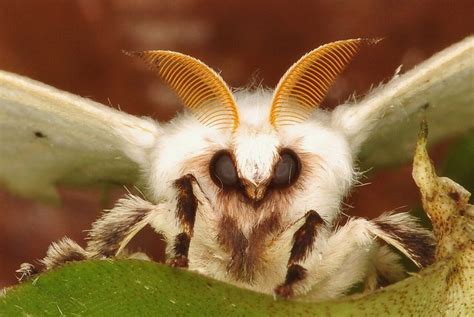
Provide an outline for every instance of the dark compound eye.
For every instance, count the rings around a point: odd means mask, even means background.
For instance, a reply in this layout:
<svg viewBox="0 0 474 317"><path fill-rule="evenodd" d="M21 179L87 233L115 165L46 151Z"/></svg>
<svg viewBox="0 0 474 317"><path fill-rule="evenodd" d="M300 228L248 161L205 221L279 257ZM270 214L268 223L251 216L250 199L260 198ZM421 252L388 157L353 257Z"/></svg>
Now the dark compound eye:
<svg viewBox="0 0 474 317"><path fill-rule="evenodd" d="M274 173L272 181L272 185L279 187L287 187L292 185L297 179L300 173L301 168L299 159L295 152L288 149L284 149L280 154L280 160L276 164L274 169Z"/></svg>
<svg viewBox="0 0 474 317"><path fill-rule="evenodd" d="M220 187L229 187L236 186L239 180L237 174L233 161L228 151L223 150L216 153L212 159L210 163L210 174L213 181Z"/></svg>

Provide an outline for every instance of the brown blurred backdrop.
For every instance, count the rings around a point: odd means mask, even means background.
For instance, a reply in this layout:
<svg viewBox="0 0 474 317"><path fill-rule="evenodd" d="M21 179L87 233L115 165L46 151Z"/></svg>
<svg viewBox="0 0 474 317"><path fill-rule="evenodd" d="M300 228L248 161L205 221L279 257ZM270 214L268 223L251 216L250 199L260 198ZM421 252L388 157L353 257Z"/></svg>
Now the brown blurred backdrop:
<svg viewBox="0 0 474 317"><path fill-rule="evenodd" d="M446 1L423 0L413 1L388 1L370 0L348 1L265 1L133 0L97 1L28 0L18 1L0 0L0 68L28 76L67 91L96 100L136 115L147 115L159 120L168 120L181 107L169 91L141 65L122 54L121 50L167 49L179 51L199 58L217 70L232 87L247 85L252 80L273 87L285 70L305 52L327 42L354 37L385 37L383 42L360 55L331 90L325 104L329 107L343 101L352 93L362 94L373 84L389 79L399 65L403 63L405 71L436 52L474 32L474 2L470 0ZM110 207L122 191L113 192L108 202L103 201L99 190L61 188L62 206L52 206L13 196L0 188L0 287L16 283L14 272L20 263L43 257L49 243L66 235L82 244L86 230L104 207ZM381 172L366 180L372 184L355 189L347 203L353 206L346 213L371 217L391 209L407 210L417 204L418 198L408 165L394 170ZM158 238L146 232L136 244L147 250L154 249L155 258L160 256Z"/></svg>

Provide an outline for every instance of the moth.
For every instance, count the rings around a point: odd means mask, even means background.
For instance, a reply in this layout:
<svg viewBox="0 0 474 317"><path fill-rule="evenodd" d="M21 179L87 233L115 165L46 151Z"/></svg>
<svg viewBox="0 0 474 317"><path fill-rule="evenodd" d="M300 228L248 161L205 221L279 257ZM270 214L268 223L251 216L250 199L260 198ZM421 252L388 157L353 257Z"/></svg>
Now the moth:
<svg viewBox="0 0 474 317"><path fill-rule="evenodd" d="M342 40L323 45L308 53L291 66L274 89L231 90L217 73L195 58L172 51L150 51L131 53L149 65L179 97L186 109L167 124L136 117L17 75L0 72L0 131L16 135L2 140L3 159L0 163L0 179L9 189L24 195L54 195L52 185L67 179L73 183L86 183L99 180L120 183L140 179L147 199L130 194L119 200L113 209L106 211L92 226L85 249L67 237L52 244L41 262L46 270L71 261L117 257L124 254L128 242L147 225L165 238L167 261L171 266L185 268L245 288L286 298L300 296L315 300L341 297L356 285L362 283L366 293L406 276L396 249L422 268L432 261L434 242L431 232L422 228L409 213L386 213L375 219L351 218L341 223L342 201L358 179L357 157L365 141L402 111L407 116L427 107L442 107L444 99L440 83L467 94L469 88L458 80L472 77L473 38L469 38L438 54L415 69L374 90L357 103L345 103L328 112L320 107L328 88L361 47L374 44L377 40L361 39ZM26 276L38 272L31 264L23 264L19 272ZM34 157L18 155L27 152L42 153Z"/></svg>

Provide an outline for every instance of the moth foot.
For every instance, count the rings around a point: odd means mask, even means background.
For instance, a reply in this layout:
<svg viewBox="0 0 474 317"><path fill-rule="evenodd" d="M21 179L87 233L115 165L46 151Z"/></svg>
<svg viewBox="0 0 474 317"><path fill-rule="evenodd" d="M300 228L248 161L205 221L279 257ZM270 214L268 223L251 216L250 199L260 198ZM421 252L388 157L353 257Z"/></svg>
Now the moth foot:
<svg viewBox="0 0 474 317"><path fill-rule="evenodd" d="M294 296L294 291L293 286L297 283L305 279L307 275L307 270L300 265L296 264L291 264L288 268L286 276L284 283L276 287L274 291L279 296L283 298L287 299Z"/></svg>
<svg viewBox="0 0 474 317"><path fill-rule="evenodd" d="M186 256L182 255L172 258L169 262L169 264L171 267L182 268L187 268L188 266L188 259Z"/></svg>
<svg viewBox="0 0 474 317"><path fill-rule="evenodd" d="M274 291L277 296L284 299L288 299L294 296L294 291L292 285L284 284L280 284L282 285L277 286Z"/></svg>
<svg viewBox="0 0 474 317"><path fill-rule="evenodd" d="M21 267L15 272L18 274L17 277L18 281L21 282L25 281L30 279L39 272L35 267L35 266L29 263L23 263L19 266Z"/></svg>

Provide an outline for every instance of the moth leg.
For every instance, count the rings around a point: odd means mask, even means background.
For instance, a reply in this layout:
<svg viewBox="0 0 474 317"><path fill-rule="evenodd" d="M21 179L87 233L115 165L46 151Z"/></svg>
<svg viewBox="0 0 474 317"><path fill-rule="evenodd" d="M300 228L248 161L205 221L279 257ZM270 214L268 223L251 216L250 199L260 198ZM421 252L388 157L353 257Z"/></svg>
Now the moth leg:
<svg viewBox="0 0 474 317"><path fill-rule="evenodd" d="M436 245L434 236L432 232L420 226L415 218L406 213L395 213L397 214L386 213L371 221L370 231L380 240L394 247L404 254L420 268L425 267L433 263Z"/></svg>
<svg viewBox="0 0 474 317"><path fill-rule="evenodd" d="M46 254L46 257L39 261L44 265L46 270L52 269L52 268L60 266L68 262L81 261L86 259L89 257L86 251L79 245L74 241L66 237L65 237L57 242L53 242L49 247Z"/></svg>
<svg viewBox="0 0 474 317"><path fill-rule="evenodd" d="M170 235L176 231L174 224L170 216L169 205L165 202L157 204L153 204L139 197L132 195L127 195L126 197L119 200L113 209L103 214L98 220L94 222L87 238L88 241L86 249L90 258L98 258L118 256L133 237L149 223L158 233L162 233L166 240Z"/></svg>
<svg viewBox="0 0 474 317"><path fill-rule="evenodd" d="M20 282L26 280L39 273L62 265L69 262L84 260L88 258L88 254L84 249L71 239L65 237L57 242L53 242L48 248L46 256L39 261L43 268L40 270L30 263L22 263L19 269L16 271L19 275L18 279Z"/></svg>
<svg viewBox="0 0 474 317"><path fill-rule="evenodd" d="M336 298L342 296L358 282L363 282L369 270L370 260L374 252L375 240L368 230L368 221L364 219L353 219L348 221L345 225L332 232L324 232L328 235L315 239L312 251L299 264L305 268L305 278L294 284L292 290L294 295L304 295L312 300L318 300L324 298Z"/></svg>
<svg viewBox="0 0 474 317"><path fill-rule="evenodd" d="M406 271L402 264L400 255L396 253L387 245L381 245L378 242L373 254L372 258L368 266L368 272L364 281L363 290L364 293L370 293L378 288L387 286L401 280L407 276Z"/></svg>
<svg viewBox="0 0 474 317"><path fill-rule="evenodd" d="M307 269L307 278L296 286L298 294L305 294L308 298L315 300L326 298L336 298L345 294L357 283L364 282L369 291L390 282L395 282L405 276L405 271L399 260L401 259L386 246L390 244L406 255L414 262L419 264L425 253L432 253L424 250L433 249L433 241L430 232L418 226L413 218L405 213L390 215L384 215L371 221L364 219L352 219L329 236L326 242L318 246L317 252L312 252L303 263Z"/></svg>
<svg viewBox="0 0 474 317"><path fill-rule="evenodd" d="M31 277L39 273L40 272L39 270L35 268L35 266L29 263L22 263L19 269L15 271L17 274L17 279L20 283L21 282L31 279Z"/></svg>
<svg viewBox="0 0 474 317"><path fill-rule="evenodd" d="M294 291L293 289L294 285L305 279L307 275L307 270L301 263L312 251L316 237L320 228L325 226L325 222L316 211L312 210L305 214L305 221L301 227L293 234L292 246L289 259L287 265L287 271L284 283L281 284L275 288L275 292L279 297L288 298L294 296Z"/></svg>
<svg viewBox="0 0 474 317"><path fill-rule="evenodd" d="M435 242L433 234L428 230L419 226L415 219L406 213L393 214L387 213L371 221L370 231L376 236L379 247L377 252L374 256L372 274L369 274L365 282L365 291L368 292L377 288L391 284L402 279L406 276L405 270L401 264L399 255L392 251L389 245L393 246L408 257L419 267L425 267L434 262Z"/></svg>
<svg viewBox="0 0 474 317"><path fill-rule="evenodd" d="M94 222L87 238L88 242L85 250L75 242L66 237L59 241L52 243L48 249L46 256L39 262L44 266L43 270L48 270L52 268L60 266L68 262L85 260L91 258L106 258L120 255L130 240L141 230L148 224L149 224L159 233L164 235L165 239L169 241L171 237L176 236L179 229L175 222L175 217L171 211L170 203L164 202L157 204L153 204L138 197L133 195L127 195L126 197L119 200L113 209L103 214L98 220ZM24 263L17 271L20 280L24 280L39 272L32 264Z"/></svg>
<svg viewBox="0 0 474 317"><path fill-rule="evenodd" d="M178 220L180 228L180 232L175 237L173 243L173 247L174 256L170 259L169 264L174 267L188 267L188 255L190 243L193 234L197 208L198 206L198 201L193 190L193 184L198 183L192 174L188 174L174 181L174 186L177 191L177 196L176 217Z"/></svg>

